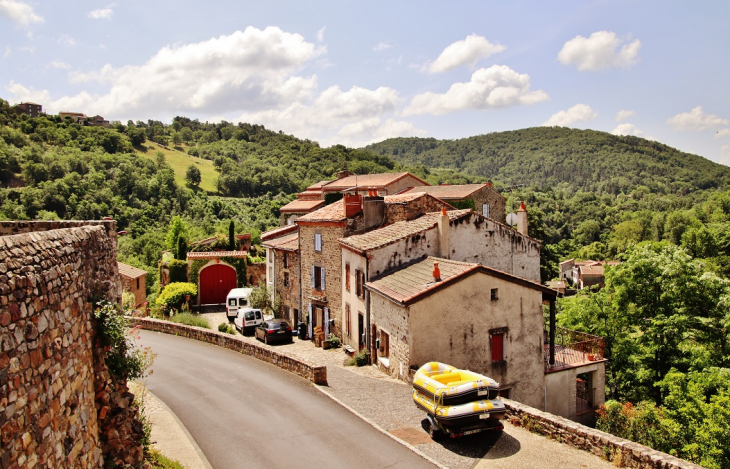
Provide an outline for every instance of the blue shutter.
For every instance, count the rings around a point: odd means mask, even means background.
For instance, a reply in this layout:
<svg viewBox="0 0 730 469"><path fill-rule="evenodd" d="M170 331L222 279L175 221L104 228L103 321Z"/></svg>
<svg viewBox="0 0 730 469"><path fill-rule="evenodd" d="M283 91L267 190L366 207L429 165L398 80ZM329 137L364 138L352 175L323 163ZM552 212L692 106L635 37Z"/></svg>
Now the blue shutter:
<svg viewBox="0 0 730 469"><path fill-rule="evenodd" d="M325 288L325 269L323 268L321 268L321 288L324 292Z"/></svg>
<svg viewBox="0 0 730 469"><path fill-rule="evenodd" d="M311 268L311 277L312 289L315 289L316 285L315 284L315 268L313 265Z"/></svg>

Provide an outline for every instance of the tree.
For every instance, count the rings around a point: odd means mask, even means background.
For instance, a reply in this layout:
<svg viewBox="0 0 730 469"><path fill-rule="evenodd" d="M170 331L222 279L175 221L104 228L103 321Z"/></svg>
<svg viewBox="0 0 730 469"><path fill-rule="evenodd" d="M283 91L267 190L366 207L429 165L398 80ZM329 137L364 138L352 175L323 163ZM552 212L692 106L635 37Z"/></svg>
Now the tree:
<svg viewBox="0 0 730 469"><path fill-rule="evenodd" d="M177 247L178 238L182 237L186 239L189 237L189 230L187 225L184 220L181 219L181 217L176 215L173 218L170 223L167 234L165 238L165 244L168 250L174 251Z"/></svg>
<svg viewBox="0 0 730 469"><path fill-rule="evenodd" d="M198 188L202 180L201 176L201 172L199 168L195 164L191 164L187 169L185 178L188 185L194 188Z"/></svg>
<svg viewBox="0 0 730 469"><path fill-rule="evenodd" d="M181 235L178 236L176 249L175 256L176 259L182 261L186 260L187 256L187 243L185 238Z"/></svg>
<svg viewBox="0 0 730 469"><path fill-rule="evenodd" d="M233 220L230 220L229 227L229 241L228 250L230 251L234 251L235 249L235 224Z"/></svg>
<svg viewBox="0 0 730 469"><path fill-rule="evenodd" d="M182 137L179 132L174 132L172 135L171 139L174 145L179 145L181 144L183 140Z"/></svg>

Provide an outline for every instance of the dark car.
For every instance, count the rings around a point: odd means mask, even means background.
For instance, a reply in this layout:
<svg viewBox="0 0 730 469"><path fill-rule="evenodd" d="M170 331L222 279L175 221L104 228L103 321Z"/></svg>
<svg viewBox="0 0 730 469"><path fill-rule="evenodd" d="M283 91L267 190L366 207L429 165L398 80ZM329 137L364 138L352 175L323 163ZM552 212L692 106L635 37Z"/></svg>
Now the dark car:
<svg viewBox="0 0 730 469"><path fill-rule="evenodd" d="M255 329L255 337L260 340L261 340L267 344L274 342L292 342L292 328L285 319L272 319L270 320L266 320Z"/></svg>

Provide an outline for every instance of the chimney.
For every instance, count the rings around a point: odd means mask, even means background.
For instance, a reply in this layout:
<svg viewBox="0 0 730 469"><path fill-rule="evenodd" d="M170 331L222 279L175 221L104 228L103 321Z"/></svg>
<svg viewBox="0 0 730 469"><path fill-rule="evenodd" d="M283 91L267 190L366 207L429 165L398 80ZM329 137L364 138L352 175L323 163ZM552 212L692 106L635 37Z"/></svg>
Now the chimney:
<svg viewBox="0 0 730 469"><path fill-rule="evenodd" d="M520 206L516 213L517 217L517 231L524 235L528 235L528 220L526 208L522 200Z"/></svg>
<svg viewBox="0 0 730 469"><path fill-rule="evenodd" d="M441 282L439 265L438 261L434 261L434 266L432 275L433 275L434 282Z"/></svg>
<svg viewBox="0 0 730 469"><path fill-rule="evenodd" d="M376 195L378 190L368 189L368 196L364 198L363 207L363 229L366 230L382 225L385 220L385 208L384 197Z"/></svg>
<svg viewBox="0 0 730 469"><path fill-rule="evenodd" d="M362 211L361 200L362 199L360 195L356 193L355 194L345 193L344 196L345 211L345 215L347 218L351 218L361 211Z"/></svg>
<svg viewBox="0 0 730 469"><path fill-rule="evenodd" d="M450 219L445 208L441 208L441 214L438 220L439 253L439 257L447 259L450 257L450 242L449 223Z"/></svg>
<svg viewBox="0 0 730 469"><path fill-rule="evenodd" d="M346 169L340 170L342 171L337 172L337 180L342 179L353 175L353 173Z"/></svg>
<svg viewBox="0 0 730 469"><path fill-rule="evenodd" d="M488 182L486 183L488 187L492 188L492 183L490 182Z"/></svg>

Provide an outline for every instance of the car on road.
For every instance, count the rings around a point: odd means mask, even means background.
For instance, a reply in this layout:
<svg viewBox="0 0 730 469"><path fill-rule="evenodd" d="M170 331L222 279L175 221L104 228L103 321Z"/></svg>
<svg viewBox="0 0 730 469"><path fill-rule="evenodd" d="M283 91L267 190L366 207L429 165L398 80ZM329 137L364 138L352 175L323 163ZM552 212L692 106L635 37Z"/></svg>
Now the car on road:
<svg viewBox="0 0 730 469"><path fill-rule="evenodd" d="M269 319L261 323L255 330L255 337L267 344L275 342L292 342L292 328L285 319Z"/></svg>
<svg viewBox="0 0 730 469"><path fill-rule="evenodd" d="M240 330L242 334L252 331L264 321L263 313L260 309L248 308L240 308L234 320L234 325L236 329Z"/></svg>

